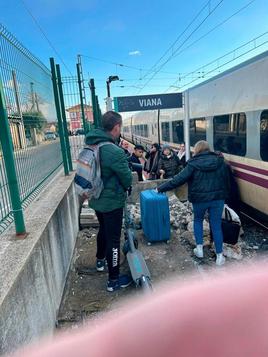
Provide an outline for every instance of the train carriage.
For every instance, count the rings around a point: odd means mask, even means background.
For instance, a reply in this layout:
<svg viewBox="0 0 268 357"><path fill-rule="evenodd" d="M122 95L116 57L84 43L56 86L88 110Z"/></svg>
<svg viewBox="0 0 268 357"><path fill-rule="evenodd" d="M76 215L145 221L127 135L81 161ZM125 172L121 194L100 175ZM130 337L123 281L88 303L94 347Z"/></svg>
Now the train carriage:
<svg viewBox="0 0 268 357"><path fill-rule="evenodd" d="M266 78L268 73L268 51L189 89L190 135L190 145L192 146L199 140L207 140L212 148L222 152L231 165L238 180L242 201L251 212L266 220L268 219L268 113L268 87ZM123 136L133 142L148 145L152 142L168 143L175 148L183 141L183 127L184 109L161 110L159 124L156 111L138 113L124 120Z"/></svg>

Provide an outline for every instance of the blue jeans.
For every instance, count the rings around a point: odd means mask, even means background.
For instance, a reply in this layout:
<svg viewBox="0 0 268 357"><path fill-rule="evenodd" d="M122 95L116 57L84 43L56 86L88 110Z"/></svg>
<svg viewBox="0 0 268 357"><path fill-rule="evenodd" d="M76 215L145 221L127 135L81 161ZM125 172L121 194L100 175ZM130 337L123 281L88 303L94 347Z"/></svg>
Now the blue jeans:
<svg viewBox="0 0 268 357"><path fill-rule="evenodd" d="M221 225L221 221L222 213L224 205L224 200L214 200L212 201L196 203L193 203L194 219L194 232L196 244L203 244L203 222L205 213L208 209L210 226L213 236L214 243L215 245L216 253L222 253L223 237Z"/></svg>

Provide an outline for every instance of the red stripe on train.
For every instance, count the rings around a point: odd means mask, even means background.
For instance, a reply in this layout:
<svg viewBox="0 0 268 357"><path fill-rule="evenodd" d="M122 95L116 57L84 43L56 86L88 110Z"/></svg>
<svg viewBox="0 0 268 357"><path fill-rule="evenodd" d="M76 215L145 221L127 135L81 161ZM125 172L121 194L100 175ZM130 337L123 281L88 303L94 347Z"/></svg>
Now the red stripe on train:
<svg viewBox="0 0 268 357"><path fill-rule="evenodd" d="M268 176L268 170L260 169L253 166L251 166L244 164L231 161L227 161L231 164L229 165L240 168L253 172L267 176Z"/></svg>
<svg viewBox="0 0 268 357"><path fill-rule="evenodd" d="M249 174L245 173L240 171L234 170L234 176L243 180L254 184L265 188L268 188L268 180L263 178L259 177Z"/></svg>

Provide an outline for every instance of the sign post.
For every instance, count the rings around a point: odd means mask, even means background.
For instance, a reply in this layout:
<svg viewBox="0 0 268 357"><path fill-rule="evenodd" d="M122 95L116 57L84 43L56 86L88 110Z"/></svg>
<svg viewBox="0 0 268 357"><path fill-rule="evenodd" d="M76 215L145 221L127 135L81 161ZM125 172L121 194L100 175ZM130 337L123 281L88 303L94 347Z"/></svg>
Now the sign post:
<svg viewBox="0 0 268 357"><path fill-rule="evenodd" d="M190 119L189 108L189 90L186 90L184 96L184 136L185 146L186 156L186 160L189 160L190 158L190 134L189 129L190 131L189 124Z"/></svg>

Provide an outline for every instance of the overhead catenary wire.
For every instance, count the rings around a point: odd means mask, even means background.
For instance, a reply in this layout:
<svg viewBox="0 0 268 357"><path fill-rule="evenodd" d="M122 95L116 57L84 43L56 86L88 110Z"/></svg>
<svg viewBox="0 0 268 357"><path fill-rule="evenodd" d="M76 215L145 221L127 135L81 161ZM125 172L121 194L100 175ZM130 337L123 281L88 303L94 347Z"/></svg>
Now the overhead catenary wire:
<svg viewBox="0 0 268 357"><path fill-rule="evenodd" d="M66 64L57 50L48 37L43 29L40 25L36 18L30 10L28 6L25 2L24 0L20 0L24 7L27 12L32 19L33 21L48 43L49 45L55 53L65 68L71 75L73 75L72 73Z"/></svg>
<svg viewBox="0 0 268 357"><path fill-rule="evenodd" d="M175 57L179 56L182 53L191 47L204 38L212 32L218 28L223 25L235 16L239 14L240 12L244 10L248 7L254 2L257 0L252 0L228 17L219 23L203 35L196 40L194 41L186 47L185 47L178 53L173 57Z"/></svg>
<svg viewBox="0 0 268 357"><path fill-rule="evenodd" d="M167 88L166 92L171 88L173 87L185 78L190 75L193 75L200 72L202 70L203 73L202 78L206 76L206 77L211 73L212 73L243 56L247 54L268 43L268 39L264 41L258 45L256 44L259 39L267 35L268 35L268 30L260 35L241 45L219 57L211 61L206 64L199 67L195 70L190 72L188 72L186 77L183 76L179 79L178 79L171 85ZM237 54L238 50L239 50L251 44L253 44L252 48L238 55L233 56L233 58L228 60L220 65L220 60L232 54ZM180 85L180 89L186 87L200 79L202 77L197 77L195 78L194 78L189 82L181 86ZM217 64L215 68L206 72L204 68L211 66L213 63Z"/></svg>
<svg viewBox="0 0 268 357"><path fill-rule="evenodd" d="M109 64L114 65L120 67L124 67L130 69L132 69L138 71L149 71L149 69L138 67L132 66L125 64L117 62L110 61L103 59L95 57L82 54L81 55L82 57L97 61L98 61ZM174 75L176 75L179 73L164 71L159 72L162 73Z"/></svg>
<svg viewBox="0 0 268 357"><path fill-rule="evenodd" d="M210 12L211 0L210 0L205 3L194 17L186 27L177 37L175 40L168 48L164 53L155 63L150 69L142 78L143 79L144 79L150 74L154 71L151 70L154 69L156 66L166 55L175 45L179 40L186 32L196 20L204 10L205 9L208 7L209 7L209 14ZM151 77L150 81L154 79L154 75L153 77ZM138 83L134 83L137 85L138 85ZM160 73L160 70L159 72L156 73ZM155 73L157 71L156 69Z"/></svg>
<svg viewBox="0 0 268 357"><path fill-rule="evenodd" d="M211 0L210 0L205 3L205 4L198 12L193 19L186 27L177 37L175 40L168 48L164 53L155 63L148 72L143 77L143 79L147 77L151 72L152 74L152 69L156 67L156 66L166 55L175 45L186 32L191 26L203 11L209 5Z"/></svg>
<svg viewBox="0 0 268 357"><path fill-rule="evenodd" d="M180 52L175 55L175 57L179 56L179 55L194 45L205 37L212 32L227 22L232 18L237 15L242 11L244 10L254 2L257 0L251 0L246 4L232 14L222 21L215 26L203 35L196 40L194 41L186 47L183 48ZM186 78L184 76L180 76L180 78L175 81L166 91L168 91L171 87L175 85L184 78ZM202 67L201 67L196 71L192 71L187 73L187 75L196 73L200 70L204 68ZM239 49L241 47L240 45Z"/></svg>
<svg viewBox="0 0 268 357"><path fill-rule="evenodd" d="M194 33L199 30L199 29L205 22L216 10L223 2L225 0L220 0L209 12L207 16L198 24L184 40L174 52L162 63L154 73L147 81L139 91L138 93L140 93L150 82L155 76L156 74L160 72L160 71L174 56L185 43L191 38Z"/></svg>

